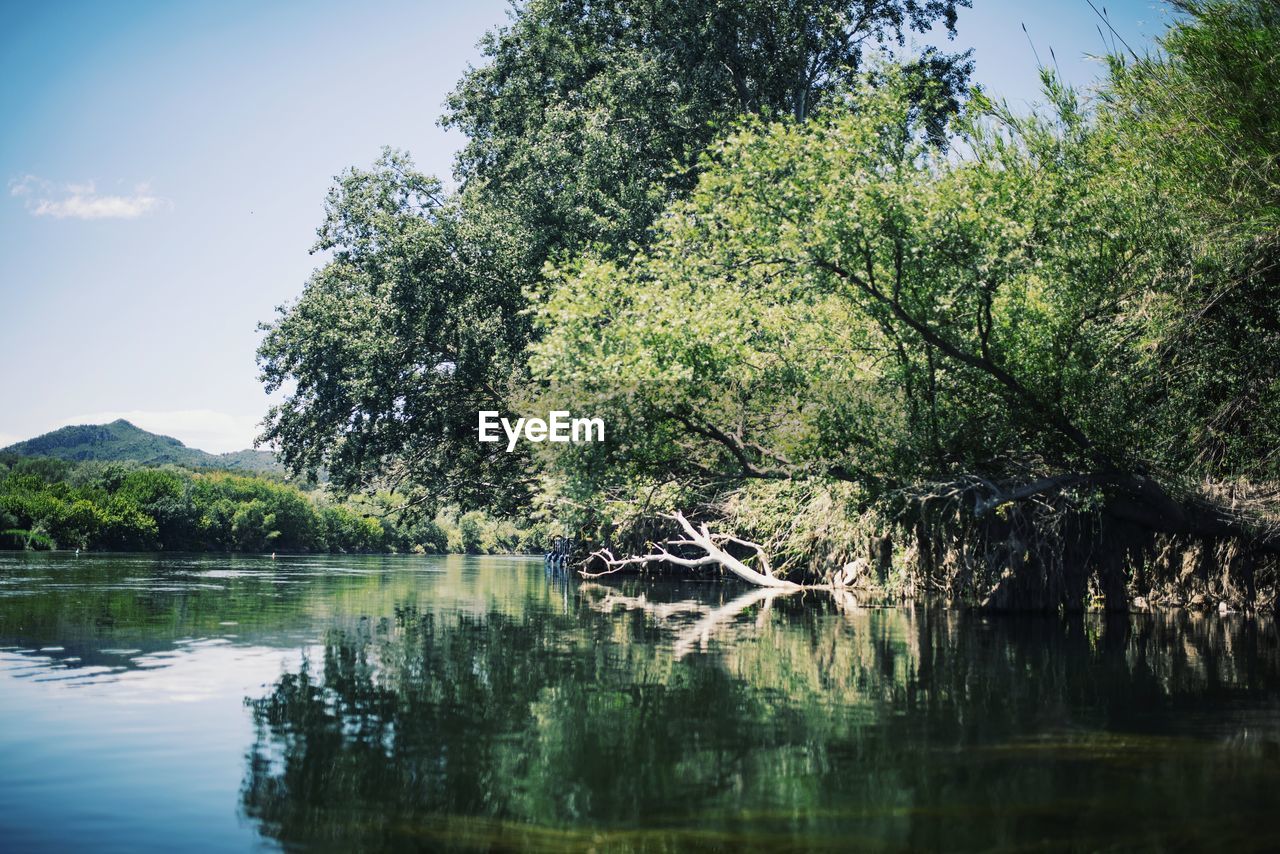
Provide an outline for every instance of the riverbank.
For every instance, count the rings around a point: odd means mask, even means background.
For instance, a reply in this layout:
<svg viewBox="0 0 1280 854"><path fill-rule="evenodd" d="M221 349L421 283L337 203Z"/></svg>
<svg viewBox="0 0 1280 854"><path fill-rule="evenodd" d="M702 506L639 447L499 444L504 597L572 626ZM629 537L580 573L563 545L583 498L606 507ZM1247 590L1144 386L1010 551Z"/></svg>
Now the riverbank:
<svg viewBox="0 0 1280 854"><path fill-rule="evenodd" d="M990 611L1146 610L1160 607L1267 614L1275 614L1280 586L1280 560L1263 535L1271 524L1268 504L1249 497L1267 492L1235 487L1233 502L1213 513L1234 512L1234 523L1208 535L1172 515L1136 512L1131 496L1062 480L1054 488L1018 489L978 478L896 492L890 499L867 506L857 485L812 481L754 483L725 493L704 504L704 515L683 530L674 517L637 513L605 531L586 566L591 573L664 565L677 572L734 562L747 571L733 572L751 582L750 572L771 582L844 588L879 601L927 600ZM688 534L705 525L709 538Z"/></svg>
<svg viewBox="0 0 1280 854"><path fill-rule="evenodd" d="M545 536L541 527L443 506L428 514L407 506L405 497L387 491L338 499L320 484L301 485L276 478L173 466L151 467L133 463L69 462L48 457L0 457L0 550L51 549L126 551L246 553L509 553L541 550Z"/></svg>

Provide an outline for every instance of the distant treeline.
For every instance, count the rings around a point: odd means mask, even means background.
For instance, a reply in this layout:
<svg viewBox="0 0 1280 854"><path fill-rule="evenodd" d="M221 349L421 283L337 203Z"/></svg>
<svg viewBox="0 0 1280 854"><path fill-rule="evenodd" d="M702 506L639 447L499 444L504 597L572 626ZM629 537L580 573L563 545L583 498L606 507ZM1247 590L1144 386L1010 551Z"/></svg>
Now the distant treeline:
<svg viewBox="0 0 1280 854"><path fill-rule="evenodd" d="M336 552L508 553L539 550L542 537L535 529L494 521L478 511L460 515L447 509L429 518L396 511L403 500L389 494L337 503L322 491L306 491L275 479L216 471L194 471L175 466L145 467L132 463L70 462L48 458L0 456L0 549L85 549L127 551Z"/></svg>

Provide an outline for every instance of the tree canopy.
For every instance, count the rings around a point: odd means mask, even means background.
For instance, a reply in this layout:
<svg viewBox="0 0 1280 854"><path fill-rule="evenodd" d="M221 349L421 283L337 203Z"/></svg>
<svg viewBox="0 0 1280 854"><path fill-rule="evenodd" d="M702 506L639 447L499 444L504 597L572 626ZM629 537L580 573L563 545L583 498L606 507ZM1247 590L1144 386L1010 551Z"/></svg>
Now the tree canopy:
<svg viewBox="0 0 1280 854"><path fill-rule="evenodd" d="M646 241L649 226L666 205L689 191L697 180L701 152L739 116L804 119L865 66L870 57L903 50L909 34L925 34L937 26L954 37L958 8L970 5L968 0L713 0L604 0L533 0L519 7L510 27L490 33L481 44L488 61L466 74L448 101L445 123L468 134L456 168L468 191L524 223L538 258L598 243L618 254ZM928 127L940 139L946 116L959 105L973 67L967 52L950 54L932 46L903 58L946 95L929 101Z"/></svg>
<svg viewBox="0 0 1280 854"><path fill-rule="evenodd" d="M536 333L524 309L547 261L571 256L589 246L621 258L645 243L656 215L695 186L704 147L741 115L806 117L876 52L902 49L910 32L924 33L936 25L953 34L959 0L684 3L650 0L595 3L533 1L515 8L512 23L484 39L485 64L468 72L450 98L445 122L469 134L456 168L461 189L448 196L439 181L416 171L406 155L388 150L370 170L352 169L340 176L330 194L316 249L331 254L298 299L267 326L258 357L266 386L288 395L269 415L263 439L279 444L283 461L297 472L327 469L337 489L356 490L391 484L425 505L440 499L510 511L529 504L537 473L526 455L475 442L475 412L483 407L511 411L528 379L525 349ZM909 56L923 121L937 135L966 90L969 56L929 49Z"/></svg>

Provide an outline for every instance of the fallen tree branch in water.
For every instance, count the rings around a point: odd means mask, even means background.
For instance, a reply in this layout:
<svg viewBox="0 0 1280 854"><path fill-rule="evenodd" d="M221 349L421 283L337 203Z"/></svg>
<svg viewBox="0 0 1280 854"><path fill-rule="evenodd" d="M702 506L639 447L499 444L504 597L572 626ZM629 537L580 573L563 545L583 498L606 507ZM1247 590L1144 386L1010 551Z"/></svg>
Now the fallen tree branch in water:
<svg viewBox="0 0 1280 854"><path fill-rule="evenodd" d="M798 589L802 586L775 575L764 550L760 545L726 534L712 534L705 523L695 527L680 511L662 516L676 521L683 532L683 538L669 538L661 543L652 544L654 550L648 554L617 559L609 549L601 549L589 555L584 564L599 560L605 563L606 569L600 572L579 571L583 578L598 578L624 569L656 564L669 564L690 568L719 565L744 581L762 587L789 589ZM753 550L763 571L756 570L727 551L724 546L730 543ZM672 552L672 548L683 549L694 548L703 553L696 557L688 557Z"/></svg>

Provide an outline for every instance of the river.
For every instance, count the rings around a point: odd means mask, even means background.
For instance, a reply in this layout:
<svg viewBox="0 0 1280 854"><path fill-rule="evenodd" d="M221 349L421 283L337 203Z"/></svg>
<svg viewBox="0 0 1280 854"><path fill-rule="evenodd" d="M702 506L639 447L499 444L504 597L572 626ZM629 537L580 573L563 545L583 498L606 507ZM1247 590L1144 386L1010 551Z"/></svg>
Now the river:
<svg viewBox="0 0 1280 854"><path fill-rule="evenodd" d="M1271 621L1187 614L990 617L932 607L870 608L827 594L774 595L728 582L619 581L591 585L546 573L540 560L492 557L282 557L0 554L0 849L130 851L289 849L566 850L1156 850L1170 848L1273 850L1280 842L1280 647Z"/></svg>

